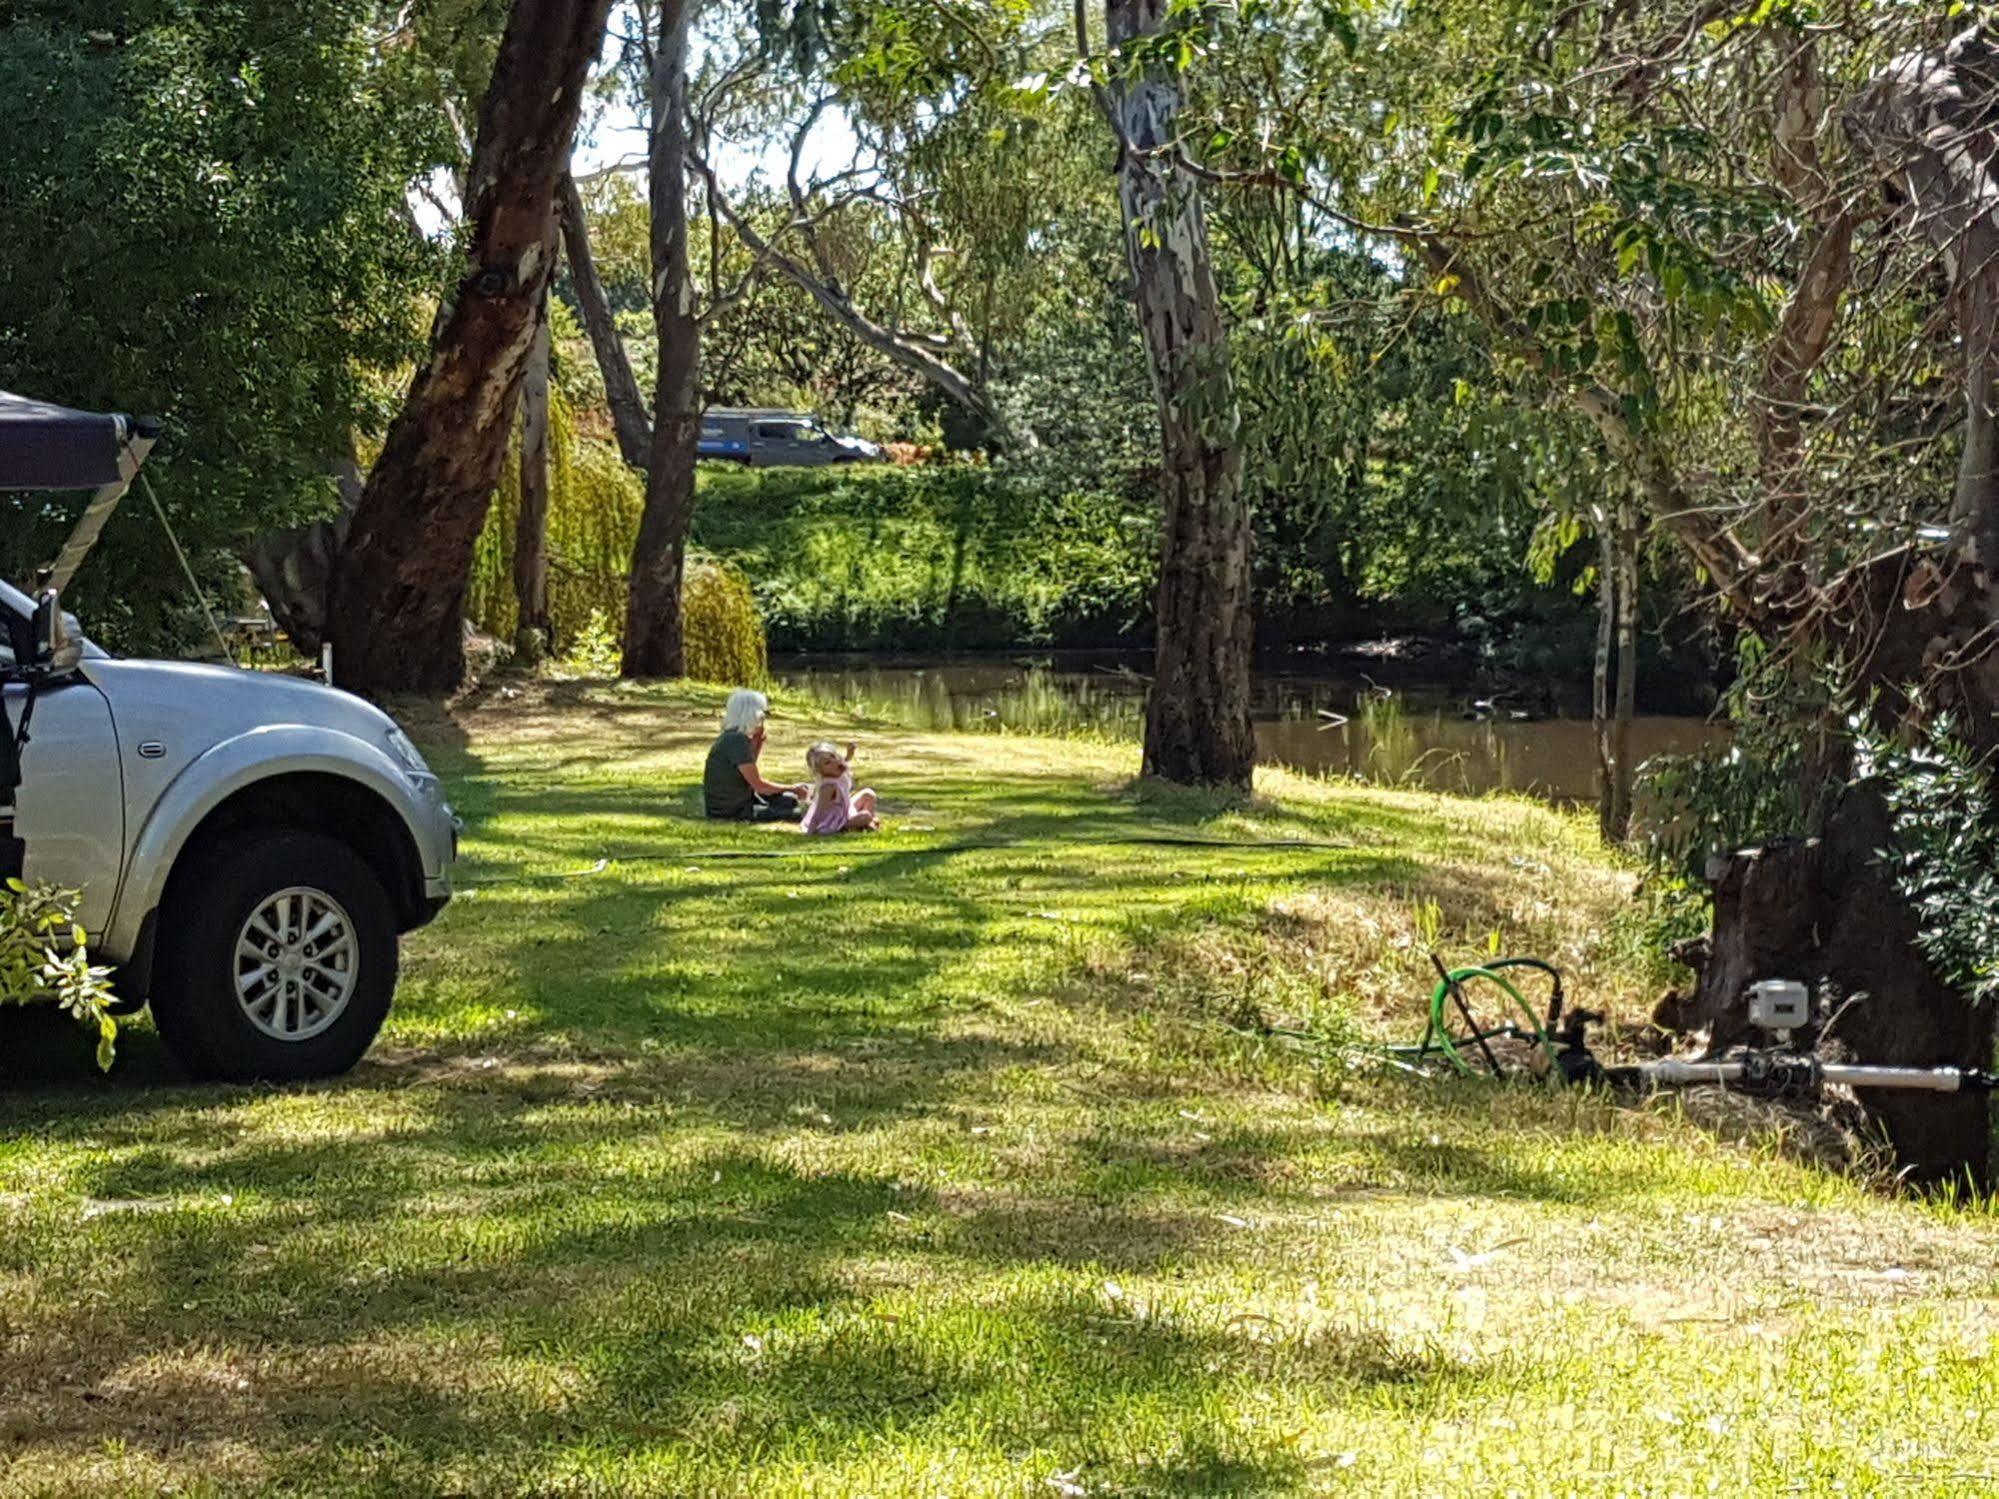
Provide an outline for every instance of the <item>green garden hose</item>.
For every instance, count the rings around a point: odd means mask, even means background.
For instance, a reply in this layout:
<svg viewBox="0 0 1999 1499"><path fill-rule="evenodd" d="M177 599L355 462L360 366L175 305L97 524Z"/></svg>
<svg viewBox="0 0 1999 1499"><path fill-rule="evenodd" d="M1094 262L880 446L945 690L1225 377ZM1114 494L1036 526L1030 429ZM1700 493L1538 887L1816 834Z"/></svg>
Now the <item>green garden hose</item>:
<svg viewBox="0 0 1999 1499"><path fill-rule="evenodd" d="M1499 1068L1486 1042L1496 1036L1532 1040L1554 1064L1557 1050L1547 1027L1558 1014L1561 997L1560 976L1551 965L1537 958L1510 957L1446 971L1439 965L1440 978L1431 995L1426 1032L1416 1046L1391 1048L1392 1052L1405 1056L1441 1055L1460 1075L1473 1076L1479 1072L1465 1056L1462 1048L1476 1044L1496 1072ZM1506 1025L1490 1030L1479 1030L1462 998L1463 986L1480 980L1495 985L1510 1000L1524 1021L1523 1026ZM1501 970L1524 968L1546 973L1553 979L1555 1004L1548 1023L1537 1016L1516 985ZM1455 1002L1471 1031L1465 1036L1453 1036L1448 1010Z"/></svg>

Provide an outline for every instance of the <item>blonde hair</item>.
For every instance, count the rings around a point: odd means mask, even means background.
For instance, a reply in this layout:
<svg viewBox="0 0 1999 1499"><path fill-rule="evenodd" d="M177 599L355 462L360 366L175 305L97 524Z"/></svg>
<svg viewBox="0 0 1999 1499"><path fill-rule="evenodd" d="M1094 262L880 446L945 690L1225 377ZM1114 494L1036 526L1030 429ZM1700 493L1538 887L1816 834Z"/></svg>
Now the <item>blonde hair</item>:
<svg viewBox="0 0 1999 1499"><path fill-rule="evenodd" d="M806 765L813 773L823 775L822 764L827 757L837 757L839 748L830 741L819 741L811 745L805 752Z"/></svg>
<svg viewBox="0 0 1999 1499"><path fill-rule="evenodd" d="M737 689L731 693L726 702L722 723L723 730L751 734L768 713L768 699L763 693L750 689Z"/></svg>

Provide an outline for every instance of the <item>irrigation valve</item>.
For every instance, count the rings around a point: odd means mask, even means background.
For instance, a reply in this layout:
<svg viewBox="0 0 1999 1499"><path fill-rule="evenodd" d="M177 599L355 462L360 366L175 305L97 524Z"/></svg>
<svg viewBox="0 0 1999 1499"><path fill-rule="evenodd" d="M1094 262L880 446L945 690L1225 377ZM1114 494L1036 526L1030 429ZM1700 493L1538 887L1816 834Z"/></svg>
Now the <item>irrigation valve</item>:
<svg viewBox="0 0 1999 1499"><path fill-rule="evenodd" d="M1788 1040L1792 1032L1807 1025L1810 1019L1810 992L1805 984L1788 980L1765 980L1750 986L1748 1016L1752 1025L1775 1034L1781 1042Z"/></svg>

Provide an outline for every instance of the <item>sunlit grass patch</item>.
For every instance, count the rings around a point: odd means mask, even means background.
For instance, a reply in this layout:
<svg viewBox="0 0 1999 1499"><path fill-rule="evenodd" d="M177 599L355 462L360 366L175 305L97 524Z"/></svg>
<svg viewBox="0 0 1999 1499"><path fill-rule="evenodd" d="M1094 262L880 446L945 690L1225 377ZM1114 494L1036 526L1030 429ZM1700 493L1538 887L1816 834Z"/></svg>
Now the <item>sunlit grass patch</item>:
<svg viewBox="0 0 1999 1499"><path fill-rule="evenodd" d="M845 841L702 823L690 797L720 693L562 683L415 721L467 818L466 897L411 942L397 1010L375 1053L350 1079L291 1090L179 1084L141 1026L109 1082L76 1071L30 1086L17 1053L0 1107L0 1490L989 1495L1980 1492L1999 1465L1999 1229L1990 1210L1903 1202L1682 1104L1414 1080L1367 1063L1367 1043L1419 1029L1432 945L1469 958L1492 943L1556 957L1586 1001L1635 1020L1651 997L1609 931L1632 880L1575 818L1514 798L1463 800L1265 773L1247 804L1134 788L1128 750L1056 741L859 729L891 830ZM771 756L848 724L780 717Z"/></svg>

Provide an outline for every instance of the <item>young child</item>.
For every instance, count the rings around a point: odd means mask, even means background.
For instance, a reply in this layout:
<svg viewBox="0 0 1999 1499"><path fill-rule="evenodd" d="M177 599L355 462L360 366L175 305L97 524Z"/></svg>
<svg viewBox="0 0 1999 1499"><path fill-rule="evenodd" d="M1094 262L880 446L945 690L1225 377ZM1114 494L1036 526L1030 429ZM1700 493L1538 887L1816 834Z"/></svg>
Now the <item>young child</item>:
<svg viewBox="0 0 1999 1499"><path fill-rule="evenodd" d="M849 743L843 756L831 742L814 743L806 752L806 762L815 779L809 794L801 831L810 834L835 834L847 831L873 830L879 826L876 793L871 789L853 790L850 762L855 752L855 744Z"/></svg>

